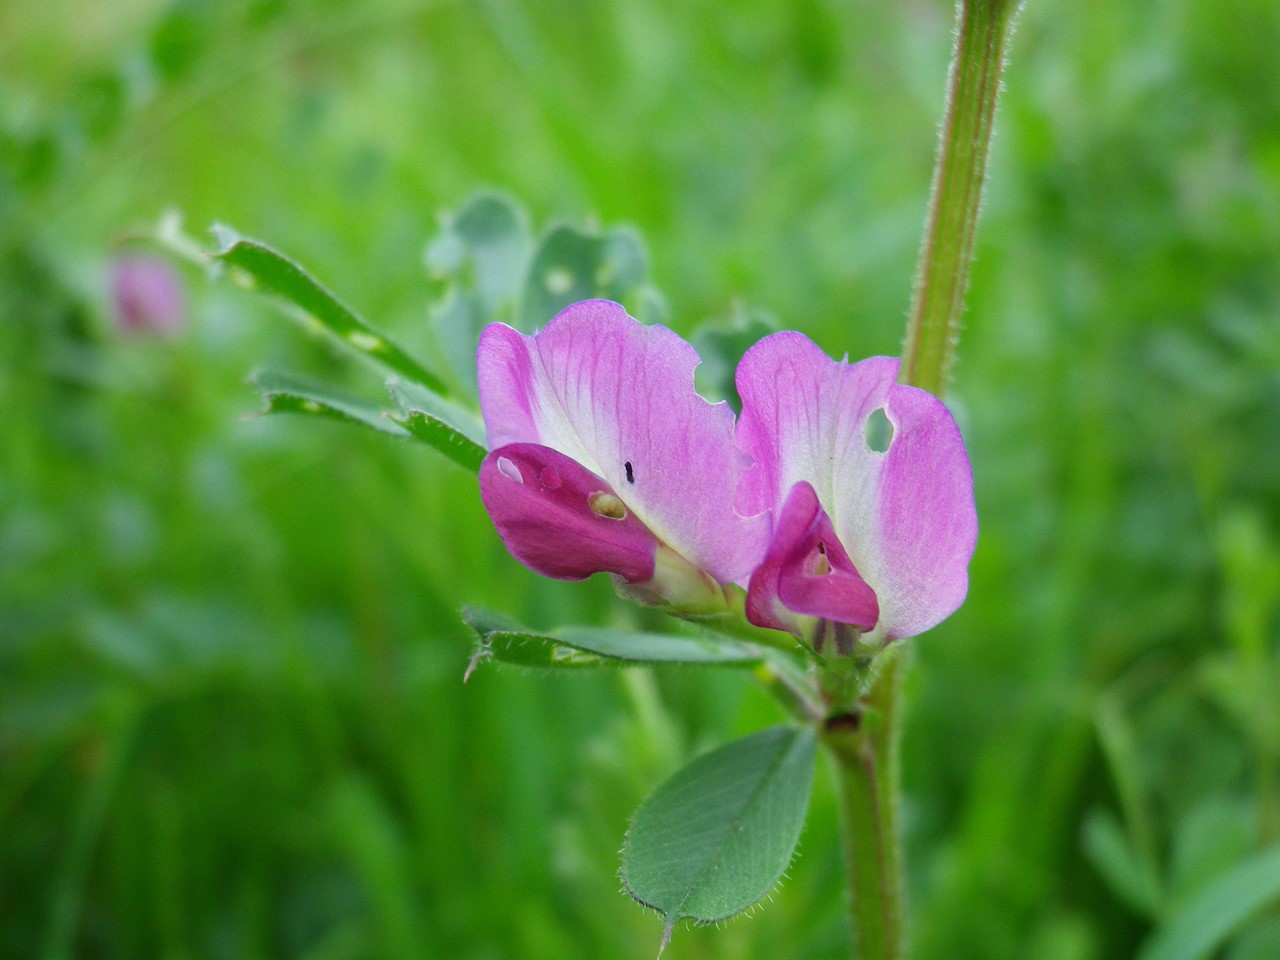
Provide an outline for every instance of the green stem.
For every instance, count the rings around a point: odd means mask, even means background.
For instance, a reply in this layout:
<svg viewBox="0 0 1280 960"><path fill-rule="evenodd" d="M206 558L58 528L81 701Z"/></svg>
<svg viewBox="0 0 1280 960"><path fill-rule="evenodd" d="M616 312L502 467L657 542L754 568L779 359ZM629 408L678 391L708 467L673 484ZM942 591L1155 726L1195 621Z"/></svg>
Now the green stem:
<svg viewBox="0 0 1280 960"><path fill-rule="evenodd" d="M958 340L1006 48L1020 0L958 0L956 41L949 76L947 106L935 168L932 195L918 262L900 379L941 396L946 389ZM823 738L834 761L842 814L850 915L854 928L854 960L904 960L908 951L901 826L899 817L902 686L908 659L900 643L882 654L879 671L854 711L829 719Z"/></svg>
<svg viewBox="0 0 1280 960"><path fill-rule="evenodd" d="M950 73L947 106L935 169L931 201L919 258L903 356L902 380L941 395L947 386L960 327L969 274L1005 53L1019 0L960 0L955 44Z"/></svg>
<svg viewBox="0 0 1280 960"><path fill-rule="evenodd" d="M852 927L855 959L864 960L899 960L907 955L903 857L900 826L899 745L901 730L900 685L906 656L904 647L896 646L883 653L877 680L852 711L837 711L826 721L822 737L834 764L842 821L842 845L848 884L847 895Z"/></svg>

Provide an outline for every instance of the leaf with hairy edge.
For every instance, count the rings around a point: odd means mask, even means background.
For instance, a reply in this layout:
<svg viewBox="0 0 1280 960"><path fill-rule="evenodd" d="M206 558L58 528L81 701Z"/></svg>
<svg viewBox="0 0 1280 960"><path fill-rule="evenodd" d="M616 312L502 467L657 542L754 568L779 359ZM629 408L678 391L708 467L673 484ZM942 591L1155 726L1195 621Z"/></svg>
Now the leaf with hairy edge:
<svg viewBox="0 0 1280 960"><path fill-rule="evenodd" d="M381 433L403 438L410 437L410 431L389 419L386 413L376 405L362 399L337 392L327 385L292 374L269 371L259 371L250 378L267 403L261 414L294 413L318 416L369 427Z"/></svg>
<svg viewBox="0 0 1280 960"><path fill-rule="evenodd" d="M399 413L389 415L393 421L417 439L429 444L462 466L474 472L478 471L487 452L483 425L476 414L435 394L415 383L393 379L386 385L400 409Z"/></svg>
<svg viewBox="0 0 1280 960"><path fill-rule="evenodd" d="M467 674L481 661L491 659L497 662L538 669L683 664L750 666L760 662L760 656L743 645L728 640L591 627L569 627L546 633L530 630L495 612L468 606L462 610L462 617L476 633L480 642Z"/></svg>
<svg viewBox="0 0 1280 960"><path fill-rule="evenodd" d="M665 919L664 948L675 925L684 918L707 924L727 919L753 907L775 887L790 862L803 826L814 771L815 737L813 729L778 726L725 745L693 761L658 788L638 809L627 835L622 858L622 877L628 893L637 901L661 913Z"/></svg>
<svg viewBox="0 0 1280 960"><path fill-rule="evenodd" d="M1269 904L1280 904L1280 844L1245 860L1207 884L1146 942L1138 955L1138 960L1203 960L1212 956L1239 927Z"/></svg>
<svg viewBox="0 0 1280 960"><path fill-rule="evenodd" d="M293 261L266 245L240 236L228 227L217 225L212 229L221 248L212 256L249 279L254 286L278 296L301 311L304 317L336 337L345 347L433 390L444 393L445 387L441 380L383 335L372 329L347 306Z"/></svg>

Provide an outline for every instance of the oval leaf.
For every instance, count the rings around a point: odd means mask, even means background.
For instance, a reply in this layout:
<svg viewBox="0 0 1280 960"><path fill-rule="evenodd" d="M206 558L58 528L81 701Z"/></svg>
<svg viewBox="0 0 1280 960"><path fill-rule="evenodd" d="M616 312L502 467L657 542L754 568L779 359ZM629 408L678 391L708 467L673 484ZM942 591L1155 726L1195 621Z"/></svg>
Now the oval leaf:
<svg viewBox="0 0 1280 960"><path fill-rule="evenodd" d="M487 452L483 425L474 413L435 394L418 384L392 379L387 385L401 412L390 415L392 420L414 437L432 446L465 468L477 473Z"/></svg>
<svg viewBox="0 0 1280 960"><path fill-rule="evenodd" d="M525 212L505 197L484 193L471 198L455 216L447 220L427 248L425 258L429 277L441 285L442 294L430 312L438 331L441 350L464 384L474 392L476 388L475 357L480 332L486 323L496 320L516 322L518 302L531 254L532 241Z"/></svg>
<svg viewBox="0 0 1280 960"><path fill-rule="evenodd" d="M214 226L214 233L221 247L213 256L247 276L254 286L278 296L301 311L303 316L334 336L347 348L433 390L445 392L442 381L383 335L372 329L348 307L296 263L265 244L244 238L226 226Z"/></svg>
<svg viewBox="0 0 1280 960"><path fill-rule="evenodd" d="M622 863L622 878L631 897L662 914L666 922L664 945L674 925L684 918L706 923L724 920L751 908L773 889L790 862L803 825L814 769L815 737L813 729L778 726L728 744L695 760L658 788L640 807L627 834Z"/></svg>
<svg viewBox="0 0 1280 960"><path fill-rule="evenodd" d="M487 314L496 314L504 304L518 296L526 272L531 250L531 240L527 217L522 210L506 198L491 194L481 194L472 198L459 212L451 225L453 232L466 245L469 255L474 293Z"/></svg>
<svg viewBox="0 0 1280 960"><path fill-rule="evenodd" d="M1212 955L1238 927L1270 903L1280 903L1280 846L1275 846L1242 862L1204 887L1171 921L1148 940L1139 954L1139 960L1202 960Z"/></svg>
<svg viewBox="0 0 1280 960"><path fill-rule="evenodd" d="M625 303L633 293L639 292L647 276L647 263L643 246L635 234L625 229L618 229L602 235L581 231L566 225L552 227L543 238L530 263L521 310L521 328L526 331L536 330L570 304L586 299L603 298Z"/></svg>

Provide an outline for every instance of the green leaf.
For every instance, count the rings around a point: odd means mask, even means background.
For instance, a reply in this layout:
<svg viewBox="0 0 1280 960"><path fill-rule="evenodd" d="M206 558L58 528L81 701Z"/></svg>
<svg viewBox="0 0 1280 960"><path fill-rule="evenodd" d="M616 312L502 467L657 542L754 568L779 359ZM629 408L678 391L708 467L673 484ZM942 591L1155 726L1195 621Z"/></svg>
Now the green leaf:
<svg viewBox="0 0 1280 960"><path fill-rule="evenodd" d="M463 385L474 395L477 391L476 356L480 333L491 318L483 310L477 298L455 281L449 285L446 296L431 309L431 318L436 328L441 351Z"/></svg>
<svg viewBox="0 0 1280 960"><path fill-rule="evenodd" d="M470 256L472 277L475 291L484 310L491 315L496 314L504 303L518 297L527 271L532 242L526 216L520 208L504 198L483 193L469 201L458 213L452 224L452 231L466 246Z"/></svg>
<svg viewBox="0 0 1280 960"><path fill-rule="evenodd" d="M1159 907L1160 893L1158 882L1150 874L1144 861L1136 855L1117 818L1110 811L1096 809L1089 812L1084 823L1083 838L1084 852L1114 892L1141 914L1150 917L1155 915Z"/></svg>
<svg viewBox="0 0 1280 960"><path fill-rule="evenodd" d="M743 645L731 641L703 637L589 627L569 627L546 633L530 630L495 612L468 606L462 612L463 619L477 633L480 643L470 669L483 660L491 659L497 662L538 669L683 664L750 666L759 662L760 656Z"/></svg>
<svg viewBox="0 0 1280 960"><path fill-rule="evenodd" d="M1242 862L1204 887L1188 901L1184 908L1147 941L1138 955L1138 960L1202 960L1212 955L1237 928L1269 904L1280 903L1280 846L1275 846Z"/></svg>
<svg viewBox="0 0 1280 960"><path fill-rule="evenodd" d="M570 304L591 298L605 298L625 303L633 294L642 295L647 272L647 261L641 242L632 231L620 229L601 235L581 231L562 224L551 229L543 239L529 267L521 313L521 328L527 331L544 325L556 314ZM649 313L652 303L632 303L633 310Z"/></svg>
<svg viewBox="0 0 1280 960"><path fill-rule="evenodd" d="M532 244L527 218L522 209L504 198L486 193L470 199L456 215L448 220L426 249L425 259L429 277L444 284L444 294L431 311L444 354L464 382L475 390L475 351L482 328L494 319L516 323L519 298L527 272Z"/></svg>
<svg viewBox="0 0 1280 960"><path fill-rule="evenodd" d="M698 391L711 401L728 401L735 411L741 411L741 401L736 391L735 375L738 364L744 353L763 337L775 332L779 329L777 324L767 313L739 308L729 322L709 323L698 328L691 337L691 342L698 352L702 361L696 372Z"/></svg>
<svg viewBox="0 0 1280 960"><path fill-rule="evenodd" d="M1242 932L1241 936L1234 942L1226 960L1276 960L1276 945L1280 943L1280 917L1273 917L1252 926L1249 930Z"/></svg>
<svg viewBox="0 0 1280 960"><path fill-rule="evenodd" d="M262 414L293 413L317 416L365 426L386 434L399 437L410 437L410 431L390 419L388 414L375 404L337 391L325 384L292 374L269 371L259 371L253 375L252 381L264 397L266 404Z"/></svg>
<svg viewBox="0 0 1280 960"><path fill-rule="evenodd" d="M1173 831L1168 855L1167 880L1170 902L1174 904L1184 903L1202 889L1207 882L1222 874L1256 849L1257 819L1253 814L1252 798L1246 799L1242 796L1210 795L1180 810Z"/></svg>
<svg viewBox="0 0 1280 960"><path fill-rule="evenodd" d="M347 306L293 261L262 243L241 237L228 227L214 226L214 234L221 247L213 256L236 271L235 276L251 285L276 295L295 307L310 326L330 333L349 350L371 359L411 380L442 393L446 390L440 379L384 336L371 328Z"/></svg>
<svg viewBox="0 0 1280 960"><path fill-rule="evenodd" d="M474 413L437 395L417 384L394 379L388 382L388 388L400 409L399 413L390 415L391 420L415 438L431 445L463 467L477 472L487 452L483 425Z"/></svg>
<svg viewBox="0 0 1280 960"><path fill-rule="evenodd" d="M675 924L684 918L706 923L728 919L754 906L774 888L790 862L802 828L814 770L815 735L812 729L778 726L728 744L695 760L658 788L640 807L627 834L622 861L622 878L630 896L662 914L665 920L664 946Z"/></svg>
<svg viewBox="0 0 1280 960"><path fill-rule="evenodd" d="M737 643L706 637L582 627L566 627L557 631L556 636L563 645L602 657L634 664L658 664L667 663L751 665L760 662L760 656Z"/></svg>

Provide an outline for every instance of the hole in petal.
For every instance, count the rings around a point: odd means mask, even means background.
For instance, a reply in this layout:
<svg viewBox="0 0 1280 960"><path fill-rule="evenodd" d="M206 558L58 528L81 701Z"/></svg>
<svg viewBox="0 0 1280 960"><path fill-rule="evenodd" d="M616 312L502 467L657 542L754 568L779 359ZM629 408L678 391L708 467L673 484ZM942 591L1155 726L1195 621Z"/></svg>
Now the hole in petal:
<svg viewBox="0 0 1280 960"><path fill-rule="evenodd" d="M497 463L498 470L502 475L515 482L523 484L523 478L518 468L514 462L505 457L499 457Z"/></svg>
<svg viewBox="0 0 1280 960"><path fill-rule="evenodd" d="M625 474L628 482L634 484L635 480L633 466L631 461L625 461Z"/></svg>
<svg viewBox="0 0 1280 960"><path fill-rule="evenodd" d="M602 491L598 491L591 494L588 499L589 508L599 516L617 520L626 519L627 511L622 501L613 494Z"/></svg>
<svg viewBox="0 0 1280 960"><path fill-rule="evenodd" d="M894 436L894 428L883 408L876 408L868 417L864 425L864 439L869 449L875 452L883 453L888 451Z"/></svg>

